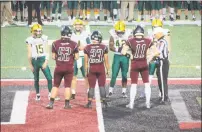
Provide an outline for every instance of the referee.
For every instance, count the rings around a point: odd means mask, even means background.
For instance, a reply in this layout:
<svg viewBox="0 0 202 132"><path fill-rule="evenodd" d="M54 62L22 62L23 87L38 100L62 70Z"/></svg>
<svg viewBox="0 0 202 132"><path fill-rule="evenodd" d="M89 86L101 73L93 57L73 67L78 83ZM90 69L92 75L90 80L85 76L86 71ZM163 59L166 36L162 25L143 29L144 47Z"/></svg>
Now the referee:
<svg viewBox="0 0 202 132"><path fill-rule="evenodd" d="M160 54L158 59L157 72L158 83L159 89L161 93L160 103L162 103L169 102L168 93L168 77L169 67L168 52L169 54L168 49L168 44L166 40L165 38L164 40L164 29L160 27L156 27L158 28L155 28L153 33L155 38L156 39L158 40L157 49L159 50Z"/></svg>

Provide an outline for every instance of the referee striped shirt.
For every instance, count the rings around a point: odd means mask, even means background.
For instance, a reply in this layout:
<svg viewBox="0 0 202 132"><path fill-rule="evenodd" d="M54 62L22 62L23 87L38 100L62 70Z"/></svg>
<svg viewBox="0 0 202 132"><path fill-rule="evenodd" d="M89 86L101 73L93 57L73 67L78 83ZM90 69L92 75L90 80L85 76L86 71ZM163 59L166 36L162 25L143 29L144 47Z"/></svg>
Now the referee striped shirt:
<svg viewBox="0 0 202 132"><path fill-rule="evenodd" d="M169 52L168 51L168 45L167 41L163 38L158 41L160 42L159 46L157 46L158 49L160 53L160 59L167 59L168 57Z"/></svg>

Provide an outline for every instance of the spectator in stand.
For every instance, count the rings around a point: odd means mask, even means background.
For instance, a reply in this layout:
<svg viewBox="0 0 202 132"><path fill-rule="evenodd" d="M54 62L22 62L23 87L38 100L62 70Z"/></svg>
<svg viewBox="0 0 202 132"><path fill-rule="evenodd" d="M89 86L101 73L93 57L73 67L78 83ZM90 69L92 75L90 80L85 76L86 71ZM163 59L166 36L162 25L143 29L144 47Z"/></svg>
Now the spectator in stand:
<svg viewBox="0 0 202 132"><path fill-rule="evenodd" d="M0 2L1 6L1 27L4 27L5 26L4 23L6 20L7 18L8 23L11 25L16 25L13 21L12 16L11 1L5 1L3 2L4 1Z"/></svg>
<svg viewBox="0 0 202 132"><path fill-rule="evenodd" d="M174 1L163 1L163 10L162 8L163 19L165 22L166 18L166 6L170 7L169 8L170 16L169 17L172 22L174 19Z"/></svg>
<svg viewBox="0 0 202 132"><path fill-rule="evenodd" d="M134 18L134 11L135 1L121 0L121 20L126 20L126 10L129 3L129 13L128 22L132 22Z"/></svg>
<svg viewBox="0 0 202 132"><path fill-rule="evenodd" d="M181 11L184 7L185 11L185 20L189 19L188 18L188 2L186 1L176 1L176 10L177 8L176 20L180 20L181 12Z"/></svg>
<svg viewBox="0 0 202 132"><path fill-rule="evenodd" d="M40 7L40 1L27 1L28 11L28 25L31 26L32 24L32 8L33 6L36 12L38 24L43 25L43 24L41 20Z"/></svg>
<svg viewBox="0 0 202 132"><path fill-rule="evenodd" d="M45 20L50 21L50 10L51 12L50 6L51 2L49 1L42 1L41 4L41 18L43 22ZM43 14L45 13L45 9L46 9L46 14L48 15Z"/></svg>
<svg viewBox="0 0 202 132"><path fill-rule="evenodd" d="M56 11L57 7L58 9L57 12L58 10L57 19L60 20L61 20L62 4L62 1L53 1L52 14L52 21L54 21L56 15Z"/></svg>
<svg viewBox="0 0 202 132"><path fill-rule="evenodd" d="M68 10L67 8L68 19L69 21L73 20L74 21L76 17L78 9L78 1L67 1Z"/></svg>
<svg viewBox="0 0 202 132"><path fill-rule="evenodd" d="M196 20L195 11L198 10L199 10L199 14L202 14L200 12L201 8L201 4L200 1L190 1L190 7L192 15L192 20L195 21Z"/></svg>
<svg viewBox="0 0 202 132"><path fill-rule="evenodd" d="M14 12L15 16L14 20L17 21L18 21L18 9L20 9L21 21L21 22L25 21L23 19L23 8L25 1L13 1L14 7Z"/></svg>

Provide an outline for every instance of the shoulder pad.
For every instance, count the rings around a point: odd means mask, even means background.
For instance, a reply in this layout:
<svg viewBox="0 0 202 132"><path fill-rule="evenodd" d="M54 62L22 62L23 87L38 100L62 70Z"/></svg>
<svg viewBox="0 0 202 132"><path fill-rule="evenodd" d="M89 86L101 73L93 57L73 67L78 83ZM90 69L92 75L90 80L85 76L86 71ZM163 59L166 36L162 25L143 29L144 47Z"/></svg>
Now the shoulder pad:
<svg viewBox="0 0 202 132"><path fill-rule="evenodd" d="M32 44L33 40L33 37L31 36L27 38L26 41L27 44Z"/></svg>
<svg viewBox="0 0 202 132"><path fill-rule="evenodd" d="M40 37L44 40L48 40L48 36L44 35L43 35Z"/></svg>
<svg viewBox="0 0 202 132"><path fill-rule="evenodd" d="M112 30L109 30L110 35L114 37L115 36L115 32L114 29L110 29Z"/></svg>

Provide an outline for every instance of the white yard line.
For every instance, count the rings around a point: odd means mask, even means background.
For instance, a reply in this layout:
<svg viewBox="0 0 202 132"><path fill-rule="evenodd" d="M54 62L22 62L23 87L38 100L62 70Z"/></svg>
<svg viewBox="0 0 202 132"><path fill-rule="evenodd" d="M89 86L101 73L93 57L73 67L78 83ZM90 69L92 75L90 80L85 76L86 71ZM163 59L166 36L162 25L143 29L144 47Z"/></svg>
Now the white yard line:
<svg viewBox="0 0 202 132"><path fill-rule="evenodd" d="M14 98L13 107L11 115L10 122L1 122L1 124L25 124L26 120L26 115L28 103L28 99L30 91L17 91Z"/></svg>
<svg viewBox="0 0 202 132"><path fill-rule="evenodd" d="M179 123L182 122L201 122L198 120L193 120L191 116L188 111L184 101L181 95L179 90L176 90L172 92L172 89L169 93L169 96L171 100L171 106L175 115L176 116Z"/></svg>
<svg viewBox="0 0 202 132"><path fill-rule="evenodd" d="M103 118L102 107L100 99L100 94L99 89L98 82L96 82L95 93L96 107L97 116L98 122L98 126L99 132L105 132L104 122Z"/></svg>

